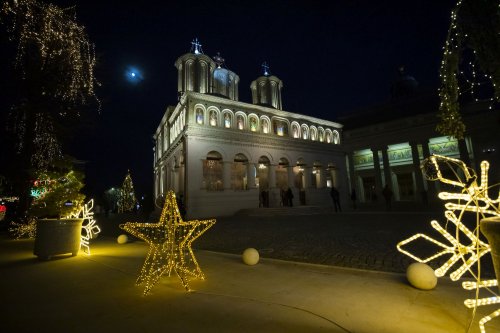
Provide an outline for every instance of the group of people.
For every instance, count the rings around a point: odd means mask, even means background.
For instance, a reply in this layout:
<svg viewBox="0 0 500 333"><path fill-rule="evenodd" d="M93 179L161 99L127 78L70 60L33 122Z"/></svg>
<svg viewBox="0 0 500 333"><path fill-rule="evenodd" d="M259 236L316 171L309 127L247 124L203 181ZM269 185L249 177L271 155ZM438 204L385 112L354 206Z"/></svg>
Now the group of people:
<svg viewBox="0 0 500 333"><path fill-rule="evenodd" d="M294 196L292 191L290 187L287 188L289 189L281 189L280 193L282 206L286 206L293 207L293 200Z"/></svg>
<svg viewBox="0 0 500 333"><path fill-rule="evenodd" d="M342 211L341 209L340 200L340 194L338 190L338 189L333 186L332 187L330 191L330 196L332 197L333 205L336 213ZM384 196L386 203L386 207L387 211L390 211L392 207L391 206L392 199L393 193L389 186L385 185L384 189L382 191L382 195ZM357 197L356 194L355 189L352 189L352 191L350 196L352 203L354 211L355 210L357 209L356 204Z"/></svg>

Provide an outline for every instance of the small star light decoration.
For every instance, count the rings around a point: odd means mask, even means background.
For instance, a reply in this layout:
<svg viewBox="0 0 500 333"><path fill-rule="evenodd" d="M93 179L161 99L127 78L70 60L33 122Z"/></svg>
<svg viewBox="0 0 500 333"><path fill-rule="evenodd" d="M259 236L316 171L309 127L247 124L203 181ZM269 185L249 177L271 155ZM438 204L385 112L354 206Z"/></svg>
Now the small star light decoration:
<svg viewBox="0 0 500 333"><path fill-rule="evenodd" d="M455 192L442 192L438 195L440 199L446 201L445 206L446 210L444 214L448 222L443 227L435 220L431 221L432 227L437 231L448 241L449 245L421 233L415 235L397 244L398 250L419 262L426 263L444 255L450 255L449 259L435 271L436 276L441 277L451 270L450 276L451 280L456 281L462 277L466 272L470 273L475 281L467 281L462 283L462 287L466 290L476 290L475 299L467 299L463 302L467 308L474 308L473 316L476 312L476 308L480 306L500 303L500 296L490 288L498 285L497 280L482 280L480 258L491 251L489 244L480 239L480 220L488 216L500 216L500 196L496 199L490 198L488 192L493 193L492 188L500 184L488 187L488 174L489 164L486 160L481 163L481 174L480 185L474 171L466 166L461 160L438 155L433 155L421 162L421 168L424 175L428 180L434 181L438 180L443 183L451 185L459 191ZM428 241L440 248L437 253L426 258L421 258L404 249L404 246L420 238ZM479 326L482 333L486 333L485 324L492 319L500 315L499 309L480 319ZM474 214L476 219L472 231L463 223L465 214ZM480 289L486 290L492 297L479 298Z"/></svg>
<svg viewBox="0 0 500 333"><path fill-rule="evenodd" d="M200 236L207 230L215 224L216 219L202 220L183 221L178 208L175 195L173 191L169 191L158 223L140 223L130 222L120 225L121 228L134 236L143 240L149 244L150 248L136 283L138 285L145 283L144 295L148 294L164 273L167 273L169 277L173 270L180 279L182 284L187 291L190 291L188 280L189 277L204 279L204 275L199 266L192 249L192 242Z"/></svg>
<svg viewBox="0 0 500 333"><path fill-rule="evenodd" d="M81 247L86 254L90 256L90 240L96 237L97 234L101 231L94 218L94 214L93 210L94 204L94 200L92 199L82 207L81 210L74 214L69 215L67 218L83 218L81 241Z"/></svg>

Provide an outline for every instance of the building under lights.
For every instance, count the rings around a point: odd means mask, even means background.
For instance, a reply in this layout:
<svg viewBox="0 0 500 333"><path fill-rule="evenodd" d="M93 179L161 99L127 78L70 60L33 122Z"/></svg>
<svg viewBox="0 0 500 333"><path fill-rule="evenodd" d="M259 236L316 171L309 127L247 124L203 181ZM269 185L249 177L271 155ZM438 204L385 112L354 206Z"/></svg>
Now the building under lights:
<svg viewBox="0 0 500 333"><path fill-rule="evenodd" d="M420 170L420 162L432 153L460 159L478 171L481 160L490 160L490 183L500 182L499 129L499 110L490 110L486 104L470 103L463 108L462 112L467 128L465 140L458 140L437 134L436 129L439 98L435 92L426 93L418 90L416 80L402 72L392 88L392 99L388 103L342 119L342 124L282 110L281 90L284 83L263 65L263 75L251 82L252 103L238 101L238 75L224 67L224 61L218 54L213 59L202 53L200 44L194 41L192 51L177 58L179 103L175 106L168 107L154 135L156 141L154 162L155 194L158 201L171 189L183 199L189 217L197 217L230 215L243 208L278 207L284 205L283 195L288 188L292 190L295 205L331 206L330 187L335 185L339 189L344 207L350 199L351 191L355 190L358 202L383 205L382 189L386 186L391 187L394 201L425 204L439 201L437 196L441 183L425 181Z"/></svg>
<svg viewBox="0 0 500 333"><path fill-rule="evenodd" d="M154 171L156 200L163 198L168 190L173 190L185 205L188 217L220 216L230 215L243 208L278 207L286 204L284 197L289 187L292 192L294 205L331 205L330 187L334 185L342 192L349 192L346 172L345 155L341 145L342 124L282 110L281 96L282 82L278 77L269 74L268 66L263 65L263 75L251 82L252 103L238 101L239 76L224 67L224 61L219 55L212 58L201 52L201 45L195 41L190 52L179 57L175 63L178 73L178 86L179 100L177 105L168 107L154 135L155 143Z"/></svg>
<svg viewBox="0 0 500 333"><path fill-rule="evenodd" d="M401 72L400 78L395 83L392 90L392 100L384 105L372 108L341 120L344 125L343 138L343 147L347 154L347 164L350 187L356 189L359 202L385 202L381 192L387 184L392 190L395 202L420 202L424 203L439 202L437 194L442 188L439 182L425 181L420 170L420 162L431 154L437 154L460 159L479 173L481 161L488 160L492 167L490 171L490 185L500 181L500 157L497 151L500 141L500 121L499 110L490 110L490 103L468 103L462 109L463 120L466 125L466 137L461 140L439 135L435 129L438 121L437 114L440 101L436 91L428 92L418 91L415 79Z"/></svg>

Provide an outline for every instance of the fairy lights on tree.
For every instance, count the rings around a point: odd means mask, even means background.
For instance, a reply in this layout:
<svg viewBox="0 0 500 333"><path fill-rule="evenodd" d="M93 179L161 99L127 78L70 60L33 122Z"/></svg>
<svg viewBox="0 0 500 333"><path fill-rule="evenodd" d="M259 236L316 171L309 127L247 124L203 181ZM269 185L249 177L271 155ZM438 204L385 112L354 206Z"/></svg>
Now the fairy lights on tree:
<svg viewBox="0 0 500 333"><path fill-rule="evenodd" d="M175 192L169 191L158 223L136 223L130 222L120 225L121 228L134 236L143 240L149 244L149 251L146 258L136 283L139 285L145 283L144 295L147 295L164 274L170 275L173 270L180 279L182 284L187 291L191 291L187 279L194 278L204 279L204 275L199 266L192 249L192 243L207 230L215 224L216 219L202 220L183 221L176 202Z"/></svg>
<svg viewBox="0 0 500 333"><path fill-rule="evenodd" d="M447 222L444 227L435 220L431 221L432 227L442 235L448 244L421 233L415 235L398 243L397 247L399 251L422 263L427 263L439 257L448 255L449 259L434 272L439 277L446 275L451 270L450 277L454 282L461 278L465 273L469 273L475 281L467 281L462 283L462 287L466 290L476 290L476 299L466 299L464 303L467 307L474 309L474 315L477 307L487 305L500 303L500 296L490 288L498 284L497 280L484 280L481 271L481 258L491 251L490 245L481 239L479 225L481 219L490 216L500 216L500 196L498 185L488 186L488 174L489 164L486 160L481 163L481 175L479 183L477 175L460 160L437 155L433 155L423 161L421 167L425 176L428 180L437 181L451 185L460 191L454 192L439 192L439 198L445 201L445 215ZM439 248L438 252L425 258L416 255L406 248L413 242L422 239L430 242ZM486 333L485 324L492 319L500 315L500 309L484 317L479 322L481 332ZM466 214L473 214L476 222L471 226L467 226L465 222ZM479 297L481 290L488 292L490 297ZM490 198L489 193L494 193L498 198Z"/></svg>
<svg viewBox="0 0 500 333"><path fill-rule="evenodd" d="M441 85L439 93L441 101L440 108L438 115L441 120L436 129L442 134L460 139L464 137L465 128L460 111L460 99L466 95L473 101L489 100L491 109L494 103L500 102L500 39L497 34L500 29L500 5L497 0L459 0L451 14L451 20L440 69Z"/></svg>
<svg viewBox="0 0 500 333"><path fill-rule="evenodd" d="M127 174L124 180L122 187L120 191L120 196L118 204L118 213L127 212L133 211L137 202L136 196L135 195L134 188L130 172L130 170L128 170Z"/></svg>
<svg viewBox="0 0 500 333"><path fill-rule="evenodd" d="M61 133L69 128L63 121L79 116L82 108L93 103L98 110L99 102L95 95L96 80L94 76L96 61L93 44L89 42L84 27L76 22L76 12L74 7L66 9L38 0L5 0L0 9L0 22L6 27L9 38L16 45L16 52L13 63L15 70L14 82L17 93L13 102L7 124L8 129L16 139L15 145L16 163L20 167L14 171L21 195L21 210L29 205L27 181L31 177L30 170L43 171L54 161L62 156Z"/></svg>

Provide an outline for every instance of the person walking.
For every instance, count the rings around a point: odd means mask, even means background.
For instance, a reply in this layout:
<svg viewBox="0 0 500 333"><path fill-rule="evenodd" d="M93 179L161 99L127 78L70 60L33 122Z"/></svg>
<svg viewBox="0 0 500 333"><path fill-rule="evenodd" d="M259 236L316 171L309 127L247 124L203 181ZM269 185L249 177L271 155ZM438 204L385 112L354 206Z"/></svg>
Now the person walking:
<svg viewBox="0 0 500 333"><path fill-rule="evenodd" d="M332 198L335 211L336 212L341 211L340 200L340 195L338 190L333 186L332 187L330 193L330 194Z"/></svg>

